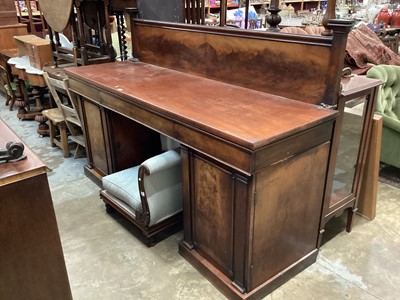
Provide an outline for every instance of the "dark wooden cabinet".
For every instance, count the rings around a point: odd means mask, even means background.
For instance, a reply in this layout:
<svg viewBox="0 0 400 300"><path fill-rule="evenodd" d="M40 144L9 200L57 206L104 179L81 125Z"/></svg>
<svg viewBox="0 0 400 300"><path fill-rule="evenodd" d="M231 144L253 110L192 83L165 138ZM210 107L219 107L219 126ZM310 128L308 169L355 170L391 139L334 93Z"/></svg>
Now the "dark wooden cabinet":
<svg viewBox="0 0 400 300"><path fill-rule="evenodd" d="M317 106L239 87L143 63L121 62L116 63L67 69L71 91L79 95L85 128L89 161L86 171L100 182L101 176L136 164L135 159L154 150L150 148L153 137L161 133L173 138L181 143L184 204L184 239L180 244L180 253L217 285L225 282L221 290L230 297L244 293L253 297L258 297L275 288L314 262L318 252L318 232L334 122L337 112ZM215 91L214 98L206 98L210 87ZM230 94L236 95L236 106L231 106ZM121 71L127 76L114 82ZM202 111L198 109L198 102L208 110ZM131 78L135 74L143 74L132 82ZM224 111L225 115L215 118L219 111ZM101 75L100 69L107 70L107 75ZM159 86L163 86L163 92L157 91ZM291 117L282 119L282 114Z"/></svg>
<svg viewBox="0 0 400 300"><path fill-rule="evenodd" d="M30 149L25 146L26 159L17 162L1 164L0 185L0 293L0 299L72 299L64 258L46 173L47 168L43 163ZM0 120L0 144L2 148L10 141L19 141L19 138Z"/></svg>
<svg viewBox="0 0 400 300"><path fill-rule="evenodd" d="M328 186L333 179L334 169L333 159L341 123L340 110L336 112L340 90L340 77L347 33L351 24L343 20L328 22L333 35L316 37L267 32L260 32L132 19L133 55L139 62L120 62L66 69L72 91L80 96L89 154L88 173L100 180L102 175L133 165L138 135L149 139L155 131L181 142L184 236L179 245L179 253L230 299L260 299L311 264L316 260ZM138 149L146 153L149 148Z"/></svg>

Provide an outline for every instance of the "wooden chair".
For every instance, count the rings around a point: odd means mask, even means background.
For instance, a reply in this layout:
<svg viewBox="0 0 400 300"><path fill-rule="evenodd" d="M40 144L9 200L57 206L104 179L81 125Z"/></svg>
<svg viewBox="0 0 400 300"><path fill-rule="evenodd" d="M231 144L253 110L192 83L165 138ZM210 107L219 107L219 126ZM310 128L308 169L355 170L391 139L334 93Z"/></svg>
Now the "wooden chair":
<svg viewBox="0 0 400 300"><path fill-rule="evenodd" d="M67 133L67 128L66 123L64 117L61 112L57 107L52 109L42 110L42 115L48 119L49 127L50 142L52 147L58 147L62 150L64 158L69 158L69 149Z"/></svg>
<svg viewBox="0 0 400 300"><path fill-rule="evenodd" d="M85 142L80 119L78 113L76 109L76 100L75 96L71 94L68 88L68 79L58 80L53 78L49 76L47 72L43 72L43 76L51 94L63 119L64 119L65 124L68 129L70 134L68 137L72 142L76 143L74 158L77 158L81 156L85 153ZM61 100L57 90L67 97L68 102L70 102L70 105ZM62 148L65 152L65 144L63 144Z"/></svg>
<svg viewBox="0 0 400 300"><path fill-rule="evenodd" d="M106 176L102 178L103 189L100 193L100 196L106 204L107 212L112 208L116 209L137 227L141 230L146 240L147 246L152 246L163 236L160 234L172 233L181 228L182 224L182 190L181 167L181 157L179 151L179 144L173 140L161 135L161 140L162 148L167 151L148 159L141 164Z"/></svg>
<svg viewBox="0 0 400 300"><path fill-rule="evenodd" d="M39 1L23 0L17 0L15 2L18 15L20 18L20 22L28 25L29 31L31 33L38 36L43 37L47 30L47 25L45 21L39 5ZM37 29L40 29L38 33Z"/></svg>

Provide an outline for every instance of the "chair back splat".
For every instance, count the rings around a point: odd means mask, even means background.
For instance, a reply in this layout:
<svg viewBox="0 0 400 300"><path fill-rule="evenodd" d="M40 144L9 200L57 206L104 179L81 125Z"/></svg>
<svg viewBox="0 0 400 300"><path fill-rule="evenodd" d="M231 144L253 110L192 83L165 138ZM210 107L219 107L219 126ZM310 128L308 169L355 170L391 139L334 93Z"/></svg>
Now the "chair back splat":
<svg viewBox="0 0 400 300"><path fill-rule="evenodd" d="M51 77L49 75L47 72L43 72L43 76L51 94L57 106L59 113L65 121L66 127L68 128L69 134L68 138L74 143L76 143L76 145L74 157L77 158L83 156L85 152L85 141L83 133L80 119L77 108L77 100L74 94L69 91L68 84L68 79L59 80ZM63 95L62 97L59 95Z"/></svg>

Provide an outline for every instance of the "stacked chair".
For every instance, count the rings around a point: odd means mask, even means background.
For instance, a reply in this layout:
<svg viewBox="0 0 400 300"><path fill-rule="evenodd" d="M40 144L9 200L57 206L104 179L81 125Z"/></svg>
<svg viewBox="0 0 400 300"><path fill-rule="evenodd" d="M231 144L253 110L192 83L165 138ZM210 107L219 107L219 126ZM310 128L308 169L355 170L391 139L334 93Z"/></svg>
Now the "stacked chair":
<svg viewBox="0 0 400 300"><path fill-rule="evenodd" d="M76 144L74 158L77 158L81 156L85 153L85 141L82 129L82 127L77 108L77 101L75 96L68 90L68 79L64 79L60 80L50 77L47 72L43 72L43 76L50 92L57 106L56 108L45 110L41 113L49 120L50 137L51 145L60 147L62 149L64 157L69 157L69 140ZM61 99L57 91L66 96L67 103Z"/></svg>

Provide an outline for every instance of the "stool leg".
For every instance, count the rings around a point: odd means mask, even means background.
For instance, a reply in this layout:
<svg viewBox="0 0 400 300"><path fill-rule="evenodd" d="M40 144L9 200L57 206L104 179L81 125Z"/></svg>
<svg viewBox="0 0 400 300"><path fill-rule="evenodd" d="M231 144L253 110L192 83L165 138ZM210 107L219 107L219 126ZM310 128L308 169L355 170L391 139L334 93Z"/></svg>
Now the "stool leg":
<svg viewBox="0 0 400 300"><path fill-rule="evenodd" d="M67 140L66 124L63 122L59 124L60 136L60 137L64 158L68 158L69 156L69 148Z"/></svg>
<svg viewBox="0 0 400 300"><path fill-rule="evenodd" d="M9 103L8 102L9 108L9 110L12 111L13 109L15 100L16 100L14 96L10 96Z"/></svg>
<svg viewBox="0 0 400 300"><path fill-rule="evenodd" d="M84 157L82 156L86 155L85 151L85 147L81 146L83 145L77 144L74 155L75 160L77 158Z"/></svg>

